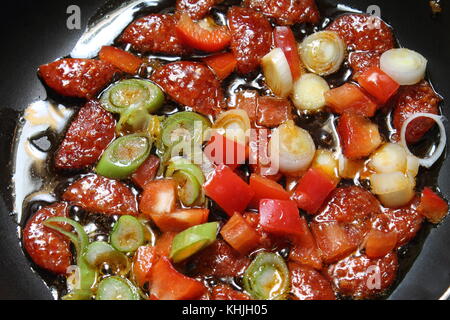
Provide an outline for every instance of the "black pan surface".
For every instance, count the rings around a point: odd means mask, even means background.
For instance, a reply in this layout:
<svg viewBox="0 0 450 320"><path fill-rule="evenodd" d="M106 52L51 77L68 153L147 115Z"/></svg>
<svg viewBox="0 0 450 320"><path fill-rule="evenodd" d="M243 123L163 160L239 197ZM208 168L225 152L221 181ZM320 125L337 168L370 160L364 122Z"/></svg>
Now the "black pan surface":
<svg viewBox="0 0 450 320"><path fill-rule="evenodd" d="M51 293L39 275L32 270L31 264L23 253L18 239L17 224L13 215L13 197L11 188L13 145L14 134L20 114L31 102L46 98L46 92L36 75L37 66L67 55L71 52L91 16L104 4L104 0L68 0L50 1L17 0L2 5L0 24L2 47L0 51L0 60L2 76L0 82L0 150L3 154L0 160L0 299L52 299ZM450 7L445 3L441 3L444 12L433 18L428 0L341 0L317 0L321 5L340 3L364 11L371 5L378 5L381 9L382 18L393 26L402 46L416 50L429 59L428 72L435 89L446 98L443 107L443 114L449 119L450 85L447 78L450 73L450 45L448 33L450 29ZM450 286L450 219L446 219L442 224L435 228L424 228L413 248L403 259L404 270L400 272L399 284L390 296L389 299L439 299ZM82 30L70 30L66 27L67 7L75 3L81 8ZM443 195L450 200L450 180L447 175L450 170L450 160L443 161L437 183ZM447 124L447 136L450 136L449 126ZM170 1L160 0L167 5Z"/></svg>

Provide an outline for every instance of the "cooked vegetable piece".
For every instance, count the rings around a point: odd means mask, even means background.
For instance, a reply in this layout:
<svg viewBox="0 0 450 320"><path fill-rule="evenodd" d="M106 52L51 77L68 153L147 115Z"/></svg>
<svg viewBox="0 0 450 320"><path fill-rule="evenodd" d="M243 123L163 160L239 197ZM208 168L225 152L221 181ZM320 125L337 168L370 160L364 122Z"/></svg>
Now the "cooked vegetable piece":
<svg viewBox="0 0 450 320"><path fill-rule="evenodd" d="M212 133L210 140L204 150L204 155L213 163L217 165L226 165L233 169L245 163L247 155L246 145L238 142L237 139L229 139L223 135L217 132L221 130L218 130Z"/></svg>
<svg viewBox="0 0 450 320"><path fill-rule="evenodd" d="M256 121L257 125L268 128L272 128L276 127L280 125L288 120L293 118L292 111L293 107L291 102L288 99L269 96L261 96L257 98Z"/></svg>
<svg viewBox="0 0 450 320"><path fill-rule="evenodd" d="M99 158L103 152L115 136L114 127L115 129L115 121L112 115L101 108L100 103L94 100L90 100L82 107L70 125L63 140L55 154L54 161L56 169L67 169L65 170L81 169L94 164Z"/></svg>
<svg viewBox="0 0 450 320"><path fill-rule="evenodd" d="M177 185L175 181L171 179L166 179L162 180L158 180L148 183L145 187L140 200L139 204L139 208L140 212L147 216L154 217L168 213L174 211L176 206Z"/></svg>
<svg viewBox="0 0 450 320"><path fill-rule="evenodd" d="M212 177L205 183L204 188L206 195L212 199L231 217L236 212L243 212L247 207L253 197L254 194L250 187L235 173L228 167L220 164L216 169Z"/></svg>
<svg viewBox="0 0 450 320"><path fill-rule="evenodd" d="M289 258L290 261L294 261L302 265L308 266L318 270L321 270L323 266L322 261L322 255L310 230L307 222L304 217L300 217L301 225L301 230L303 231L291 239L293 246L290 251Z"/></svg>
<svg viewBox="0 0 450 320"><path fill-rule="evenodd" d="M219 26L214 23L212 19L207 18L201 21L204 24L195 22L188 16L190 15L183 13L180 17L176 26L177 31L184 44L190 47L207 52L216 52L225 49L229 44L231 40L231 37L227 26Z"/></svg>
<svg viewBox="0 0 450 320"><path fill-rule="evenodd" d="M433 223L439 223L448 213L448 205L446 201L437 194L430 189L431 188L426 187L422 192L420 202L417 211L424 216Z"/></svg>
<svg viewBox="0 0 450 320"><path fill-rule="evenodd" d="M392 172L390 173L386 173L374 174L370 176L370 180L373 193L377 195L385 207L396 208L401 207L409 203L415 195L414 189L415 185L415 180L401 172Z"/></svg>
<svg viewBox="0 0 450 320"><path fill-rule="evenodd" d="M203 59L203 60L214 73L219 80L223 80L227 78L235 69L237 62L232 53L223 53L210 56Z"/></svg>
<svg viewBox="0 0 450 320"><path fill-rule="evenodd" d="M89 244L86 249L84 256L87 263L93 268L99 268L106 263L113 273L125 275L129 272L130 268L129 262L127 256L122 253L118 251L112 246L108 243L103 241L96 241Z"/></svg>
<svg viewBox="0 0 450 320"><path fill-rule="evenodd" d="M169 213L163 214L153 214L152 219L161 231L166 232L180 232L191 227L202 224L206 223L208 221L209 211L208 209L198 209L195 208L191 209L179 209Z"/></svg>
<svg viewBox="0 0 450 320"><path fill-rule="evenodd" d="M205 115L216 115L222 107L224 100L223 91L219 82L212 71L204 64L197 62L180 61L167 64L155 71L151 78L155 82L176 102L191 107L195 111Z"/></svg>
<svg viewBox="0 0 450 320"><path fill-rule="evenodd" d="M98 288L96 298L98 300L140 300L140 298L136 288L135 288L131 282L126 279L115 276L111 276L104 279L100 282Z"/></svg>
<svg viewBox="0 0 450 320"><path fill-rule="evenodd" d="M176 264L186 259L201 250L213 243L216 239L217 233L220 225L216 222L213 222L195 226L185 230L174 237L173 242L171 248L170 257Z"/></svg>
<svg viewBox="0 0 450 320"><path fill-rule="evenodd" d="M376 98L378 102L382 104L386 103L397 91L399 89L400 85L385 73L379 68L375 66L368 69L364 72L358 77L358 83L369 93Z"/></svg>
<svg viewBox="0 0 450 320"><path fill-rule="evenodd" d="M237 71L242 74L245 74L256 70L260 64L260 59L270 51L272 40L272 28L268 20L261 14L251 9L238 7L235 6L230 8L227 14L229 28L230 28L232 38L231 43L231 49L237 61Z"/></svg>
<svg viewBox="0 0 450 320"><path fill-rule="evenodd" d="M389 218L384 214L383 214L372 217L372 227L365 240L365 252L368 257L372 259L382 258L396 248L397 241L398 236L396 231L390 223Z"/></svg>
<svg viewBox="0 0 450 320"><path fill-rule="evenodd" d="M151 281L152 285L150 290L151 298L155 298L161 300L189 300L198 298L206 292L206 287L199 281L185 276L177 271L166 257L161 257L152 269L152 274Z"/></svg>
<svg viewBox="0 0 450 320"><path fill-rule="evenodd" d="M89 175L78 180L69 186L63 194L62 199L73 203L83 208L88 211L113 215L137 215L137 203L136 198L132 191L124 184L118 181L95 175Z"/></svg>
<svg viewBox="0 0 450 320"><path fill-rule="evenodd" d="M378 126L366 118L358 114L344 113L339 120L337 130L340 137L344 155L351 160L357 160L369 156L372 152L376 150L381 143L381 137L378 128Z"/></svg>
<svg viewBox="0 0 450 320"><path fill-rule="evenodd" d="M394 47L394 39L391 28L383 21L378 17L366 14L346 14L339 17L330 24L327 28L328 30L337 32L341 38L345 41L349 49L365 51L379 51L383 52Z"/></svg>
<svg viewBox="0 0 450 320"><path fill-rule="evenodd" d="M403 48L398 48L389 50L383 53L380 58L380 67L386 74L400 85L413 85L419 83L425 76L427 61L421 54L411 50Z"/></svg>
<svg viewBox="0 0 450 320"><path fill-rule="evenodd" d="M273 161L278 161L280 171L286 173L295 173L307 169L313 160L316 149L314 142L309 132L295 125L293 121L289 120L281 125L272 132L269 148L271 153L271 157Z"/></svg>
<svg viewBox="0 0 450 320"><path fill-rule="evenodd" d="M346 112L358 114L368 117L373 117L377 109L377 104L368 96L356 85L352 83L347 83L339 87L335 88L325 92L326 105L331 108L332 111L339 114L342 114Z"/></svg>
<svg viewBox="0 0 450 320"><path fill-rule="evenodd" d="M96 172L101 175L110 178L123 179L128 177L139 168L149 155L151 148L151 142L145 135L137 134L117 138L105 151L96 167Z"/></svg>
<svg viewBox="0 0 450 320"><path fill-rule="evenodd" d="M281 185L274 181L270 179L264 177L257 174L251 174L249 185L254 193L254 195L251 202L251 206L255 208L259 207L260 200L265 199L286 200L290 200L290 195Z"/></svg>
<svg viewBox="0 0 450 320"><path fill-rule="evenodd" d="M143 189L144 189L146 184L154 180L158 171L160 164L160 159L154 155L150 155L144 162L131 176L133 182Z"/></svg>
<svg viewBox="0 0 450 320"><path fill-rule="evenodd" d="M337 182L340 180L339 173L339 162L335 155L332 151L323 149L317 150L312 164L312 168L320 170L324 173L331 179Z"/></svg>
<svg viewBox="0 0 450 320"><path fill-rule="evenodd" d="M314 0L293 0L295 1L287 0L245 0L244 5L261 12L269 17L276 19L277 23L283 25L289 25L299 23L306 23L317 24L320 19L320 14L318 9Z"/></svg>
<svg viewBox="0 0 450 320"><path fill-rule="evenodd" d="M111 240L111 244L119 251L124 252L134 252L144 243L145 239L144 230L143 226L138 219L132 216L126 216L121 216L115 225L110 235Z"/></svg>
<svg viewBox="0 0 450 320"><path fill-rule="evenodd" d="M133 258L133 262L132 273L135 280L138 286L142 287L151 280L151 271L153 267L157 260L156 252L155 247L147 245L148 246L143 246L139 247L135 254Z"/></svg>
<svg viewBox="0 0 450 320"><path fill-rule="evenodd" d="M278 255L273 253L261 252L255 258L245 272L243 280L245 290L255 299L270 300L280 300L285 299L288 292L289 291L290 281L289 271L285 263L283 258Z"/></svg>
<svg viewBox="0 0 450 320"><path fill-rule="evenodd" d="M280 48L283 52L289 64L290 70L294 82L301 76L303 66L299 54L298 49L298 45L295 39L295 37L290 27L284 26L279 26L274 28L273 34L273 38L275 47Z"/></svg>
<svg viewBox="0 0 450 320"><path fill-rule="evenodd" d="M192 50L184 45L176 30L177 18L176 16L167 14L150 14L131 23L125 30L118 40L121 42L131 44L133 49L145 53L149 52L154 53L160 53L172 55L185 55L191 52Z"/></svg>
<svg viewBox="0 0 450 320"><path fill-rule="evenodd" d="M240 214L236 212L227 222L221 229L220 233L225 241L237 251L243 255L247 254L258 245L260 241L260 237L254 228L249 225L246 221Z"/></svg>
<svg viewBox="0 0 450 320"><path fill-rule="evenodd" d="M164 100L164 94L155 84L149 81L140 79L125 79L127 80L122 80L115 84L104 93L103 93L101 98L102 106L107 110L111 112L120 113L127 111L131 108L136 109L143 109L150 113L156 111L162 104Z"/></svg>
<svg viewBox="0 0 450 320"><path fill-rule="evenodd" d="M299 47L302 62L309 71L318 75L323 76L335 73L339 70L344 60L346 53L346 46L344 42L336 32L330 31L319 31L305 38Z"/></svg>
<svg viewBox="0 0 450 320"><path fill-rule="evenodd" d="M57 274L65 274L68 268L71 264L71 259L72 255L70 249L70 243L68 239L56 231L46 227L43 222L52 217L58 216L65 217L68 215L68 205L65 203L57 203L44 207L37 211L28 221L23 231L23 245L26 251L34 262L40 267ZM65 227L70 232L70 226Z"/></svg>
<svg viewBox="0 0 450 320"><path fill-rule="evenodd" d="M234 110L229 110L222 113L218 116L213 126L219 133L223 133L228 140L235 141L243 145L247 144L249 137L249 131L251 127L251 123L248 114L244 110L236 109L232 109Z"/></svg>
<svg viewBox="0 0 450 320"><path fill-rule="evenodd" d="M275 48L266 55L261 59L261 63L266 82L269 87L275 95L281 97L285 98L289 95L292 90L293 80L288 61L283 51L279 48Z"/></svg>
<svg viewBox="0 0 450 320"><path fill-rule="evenodd" d="M259 207L260 223L264 231L278 235L286 236L295 235L301 235L303 231L299 211L294 201L288 200L282 200L264 199L260 201Z"/></svg>
<svg viewBox="0 0 450 320"><path fill-rule="evenodd" d="M64 96L90 99L95 97L98 92L111 82L114 75L117 71L115 67L108 63L100 60L86 59L62 59L39 67L39 74L47 85L58 93Z"/></svg>
<svg viewBox="0 0 450 320"><path fill-rule="evenodd" d="M289 267L291 283L291 293L294 295L295 299L302 300L335 300L336 298L331 284L322 274L310 267L300 265L296 263L289 263L288 267Z"/></svg>
<svg viewBox="0 0 450 320"><path fill-rule="evenodd" d="M379 67L379 63L382 52L376 51L354 51L349 54L348 62L353 71L353 79L357 80L360 75L367 70L372 67Z"/></svg>
<svg viewBox="0 0 450 320"><path fill-rule="evenodd" d="M306 211L310 214L316 214L332 191L336 188L336 179L328 177L321 169L310 168L306 173L299 181L293 195L298 207Z"/></svg>
<svg viewBox="0 0 450 320"><path fill-rule="evenodd" d="M103 46L99 53L99 58L104 61L108 62L122 71L131 74L136 74L143 63L143 60L129 52L124 51L119 48L111 46Z"/></svg>
<svg viewBox="0 0 450 320"><path fill-rule="evenodd" d="M304 74L294 83L292 96L292 100L297 109L301 110L310 111L316 111L322 109L326 104L325 97L325 93L330 90L328 83L321 77L311 73L312 74Z"/></svg>
<svg viewBox="0 0 450 320"><path fill-rule="evenodd" d="M407 172L407 154L404 148L400 144L390 143L386 143L375 152L371 157L368 166L372 169L378 173Z"/></svg>

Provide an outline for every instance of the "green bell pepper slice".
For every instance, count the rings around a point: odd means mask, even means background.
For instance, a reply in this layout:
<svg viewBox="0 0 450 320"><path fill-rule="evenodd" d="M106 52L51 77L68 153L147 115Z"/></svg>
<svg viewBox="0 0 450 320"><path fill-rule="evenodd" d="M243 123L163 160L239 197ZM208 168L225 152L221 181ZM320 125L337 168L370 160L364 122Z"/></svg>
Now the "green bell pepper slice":
<svg viewBox="0 0 450 320"><path fill-rule="evenodd" d="M275 253L260 252L249 266L246 271L243 278L244 289L255 299L264 300L278 300L285 299L290 287L290 280L289 271L283 258Z"/></svg>
<svg viewBox="0 0 450 320"><path fill-rule="evenodd" d="M146 134L134 134L118 138L110 144L102 156L96 167L96 172L101 175L109 178L118 179L125 179L140 167L150 154L152 143Z"/></svg>
<svg viewBox="0 0 450 320"><path fill-rule="evenodd" d="M121 252L133 252L137 250L140 246L144 244L145 240L145 233L144 228L140 221L136 218L132 216L124 215L126 216L121 216L115 225L111 233L110 238L112 246L117 250Z"/></svg>
<svg viewBox="0 0 450 320"><path fill-rule="evenodd" d="M171 248L170 257L174 263L178 263L184 260L208 246L212 244L216 239L219 226L219 222L211 222L189 228L178 234L174 237Z"/></svg>

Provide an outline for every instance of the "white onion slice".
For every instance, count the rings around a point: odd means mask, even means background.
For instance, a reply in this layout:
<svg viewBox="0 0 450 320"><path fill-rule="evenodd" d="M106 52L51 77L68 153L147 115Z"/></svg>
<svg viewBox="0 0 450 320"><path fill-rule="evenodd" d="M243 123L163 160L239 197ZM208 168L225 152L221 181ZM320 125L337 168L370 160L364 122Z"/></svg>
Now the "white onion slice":
<svg viewBox="0 0 450 320"><path fill-rule="evenodd" d="M324 107L326 103L324 93L330 90L328 83L321 77L312 73L301 75L301 77L294 83L294 86L292 96L292 100L297 109L302 110L318 110Z"/></svg>
<svg viewBox="0 0 450 320"><path fill-rule="evenodd" d="M378 173L389 173L397 171L402 172L406 171L407 161L407 154L403 146L399 144L391 143L386 143L374 153L372 155L369 163L369 167L374 170Z"/></svg>
<svg viewBox="0 0 450 320"><path fill-rule="evenodd" d="M320 169L330 177L334 179L338 178L339 176L339 170L338 165L339 167L338 161L335 156L333 152L327 150L319 149L321 150L317 150L311 167Z"/></svg>
<svg viewBox="0 0 450 320"><path fill-rule="evenodd" d="M392 49L385 52L381 55L380 64L381 69L400 85L412 85L421 81L425 76L427 61L422 55L412 50L401 48L399 49Z"/></svg>
<svg viewBox="0 0 450 320"><path fill-rule="evenodd" d="M370 176L372 192L378 196L383 205L392 208L400 207L409 203L414 196L414 192L415 180L401 172L392 172L390 173L386 173L374 174Z"/></svg>
<svg viewBox="0 0 450 320"><path fill-rule="evenodd" d="M251 129L251 122L249 118L248 114L245 110L241 109L234 109L221 113L217 118L212 128L219 129L225 129L224 135L231 140L234 140L240 143L245 145L248 140L249 132L250 127Z"/></svg>
<svg viewBox="0 0 450 320"><path fill-rule="evenodd" d="M293 80L289 64L283 51L279 48L275 48L262 58L261 62L266 82L269 87L275 95L279 96L284 98L288 96L292 90Z"/></svg>
<svg viewBox="0 0 450 320"><path fill-rule="evenodd" d="M401 142L407 152L410 156L414 156L410 151L406 142L406 130L409 124L415 119L423 117L433 119L438 125L440 132L440 139L439 144L434 152L430 157L426 158L418 158L420 165L424 167L428 168L432 167L435 162L439 159L444 151L446 144L446 133L444 125L442 121L443 117L434 114L428 113L415 113L406 120L403 124L401 131Z"/></svg>
<svg viewBox="0 0 450 320"><path fill-rule="evenodd" d="M312 72L322 76L331 74L337 72L344 61L346 50L346 45L336 32L330 31L321 31L313 34L304 39L300 46L300 53L302 61L307 69Z"/></svg>
<svg viewBox="0 0 450 320"><path fill-rule="evenodd" d="M296 173L307 169L310 165L315 155L316 148L313 139L307 131L295 125L293 121L290 120L273 130L272 136L269 145L272 163L278 165L280 171L287 173Z"/></svg>

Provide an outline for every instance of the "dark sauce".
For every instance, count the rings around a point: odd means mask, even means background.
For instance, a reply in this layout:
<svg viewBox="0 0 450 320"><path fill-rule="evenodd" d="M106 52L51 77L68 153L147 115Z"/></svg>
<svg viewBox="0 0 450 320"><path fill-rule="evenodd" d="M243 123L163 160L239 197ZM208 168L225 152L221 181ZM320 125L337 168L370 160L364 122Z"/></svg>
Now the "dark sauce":
<svg viewBox="0 0 450 320"><path fill-rule="evenodd" d="M23 213L18 215L18 224L22 229L29 217L42 207L58 199L66 187L89 172L89 168L81 172L60 172L55 170L52 164L53 154L64 136L64 132L48 129L28 137L29 142L36 150L47 154L47 160L39 165L39 171L34 164L28 173L33 184L26 189L30 194L24 195L24 187L15 183L15 196L22 193L23 199L21 206L16 206L16 210ZM310 114L297 112L294 119L297 125L309 131L317 147L337 151L338 143L335 131L336 118L332 114L325 112ZM70 217L87 228L90 240L107 240L117 217L87 212L73 205L70 209ZM272 95L265 84L263 74L258 71L246 76L234 74L223 81L222 85L228 101L232 104L237 93L244 90L254 90L263 95ZM346 12L350 8L337 6L327 0L317 1L323 18L318 26L303 24L294 25L293 30L298 41L311 34L323 29L338 16ZM425 239L432 228L431 224L426 222L415 239L399 250L400 269L394 288L400 283L419 254ZM181 57L158 55L144 55L118 43L114 44L120 48L131 51L146 61L139 74L143 78L148 78L159 65L183 59ZM33 267L47 284L56 299L67 293L65 276L56 276L34 265ZM435 186L443 159L443 156L431 169L421 168L417 180L417 186L419 190L426 186ZM419 156L427 155L435 144L439 131L435 128L427 133L426 137L412 148L412 152ZM325 78L331 87L337 87L350 80L353 72L346 61L338 72ZM242 277L232 278L219 278L206 276L201 279L209 288L220 283L225 283L242 292ZM47 87L48 101L55 105L59 103L76 110L82 105L82 101L59 96ZM226 23L226 11L228 6L240 4L238 0L229 0L214 8L211 13L217 23L222 24ZM380 111L373 120L378 124L383 137L387 142L393 133L388 124L389 115ZM228 216L215 202L209 200L210 220L224 223ZM173 13L173 7L159 5L155 7L142 8L134 15L135 19L154 12ZM111 1L91 19L90 26L121 4ZM187 109L168 100L158 115L168 115ZM289 256L289 246L273 247L273 251L285 258ZM250 174L250 167L242 166L239 170L240 176L248 182ZM342 180L340 186L353 185L354 180ZM200 53L188 58L197 61L206 55ZM140 192L130 181L126 181L136 195ZM363 187L370 188L367 180L363 180L358 183ZM188 264L183 272L189 274L189 270L196 267ZM17 141L21 136L29 134L24 130L20 130ZM19 125L24 129L26 122L21 118ZM390 292L386 292L381 298L387 298ZM71 118L67 118L65 122L70 123ZM104 273L109 274L107 268Z"/></svg>

